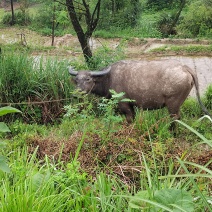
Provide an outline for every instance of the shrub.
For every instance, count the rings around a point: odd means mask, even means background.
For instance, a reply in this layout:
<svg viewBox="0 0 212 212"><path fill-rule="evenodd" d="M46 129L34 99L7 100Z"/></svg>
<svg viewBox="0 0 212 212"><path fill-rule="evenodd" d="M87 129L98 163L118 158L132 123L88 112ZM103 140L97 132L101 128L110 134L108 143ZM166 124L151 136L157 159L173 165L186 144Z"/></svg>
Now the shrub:
<svg viewBox="0 0 212 212"><path fill-rule="evenodd" d="M15 24L21 25L22 26L27 25L31 23L32 19L28 13L26 12L24 13L20 11L16 12L15 13ZM10 25L11 23L12 17L11 13L5 13L5 14L2 19L2 23L6 25Z"/></svg>
<svg viewBox="0 0 212 212"><path fill-rule="evenodd" d="M192 37L190 38L198 37L212 37L212 8L210 7L208 7L199 1L192 3L188 8L187 12L184 15L180 23L176 28L179 35L185 37Z"/></svg>

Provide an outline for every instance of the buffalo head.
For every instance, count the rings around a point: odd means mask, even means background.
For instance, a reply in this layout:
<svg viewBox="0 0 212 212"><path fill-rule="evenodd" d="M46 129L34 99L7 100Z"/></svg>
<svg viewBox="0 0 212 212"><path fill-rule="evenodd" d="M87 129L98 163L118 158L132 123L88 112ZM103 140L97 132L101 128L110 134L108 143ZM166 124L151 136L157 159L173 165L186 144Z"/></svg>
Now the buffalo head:
<svg viewBox="0 0 212 212"><path fill-rule="evenodd" d="M92 91L95 87L97 83L97 80L102 77L110 73L111 68L110 66L100 71L76 71L71 67L69 67L69 71L70 75L75 76L74 81L76 84L78 89L87 93L92 92Z"/></svg>

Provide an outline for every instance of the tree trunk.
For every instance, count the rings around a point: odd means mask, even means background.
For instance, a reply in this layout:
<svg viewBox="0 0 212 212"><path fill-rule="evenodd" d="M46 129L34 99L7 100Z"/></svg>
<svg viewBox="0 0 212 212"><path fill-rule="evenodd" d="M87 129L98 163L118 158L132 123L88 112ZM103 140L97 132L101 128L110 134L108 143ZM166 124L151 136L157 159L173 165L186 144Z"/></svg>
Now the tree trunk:
<svg viewBox="0 0 212 212"><path fill-rule="evenodd" d="M11 0L11 9L12 15L12 19L10 23L12 25L16 24L15 23L15 17L14 13L13 0Z"/></svg>
<svg viewBox="0 0 212 212"><path fill-rule="evenodd" d="M182 11L185 6L186 2L186 0L181 0L181 2L179 10L176 15L170 27L169 26L169 31L171 35L174 30L174 26L175 27L178 21Z"/></svg>
<svg viewBox="0 0 212 212"><path fill-rule="evenodd" d="M84 33L84 32L79 22L75 8L73 2L73 0L66 0L66 5L68 10L69 16L71 20L73 26L76 33L82 49L84 57L87 63L88 63L90 59L92 56L92 52L89 44L89 40L91 35L88 33Z"/></svg>
<svg viewBox="0 0 212 212"><path fill-rule="evenodd" d="M53 5L54 3L53 7L53 11L52 24L52 42L51 46L54 46L54 42L55 32L55 11L56 9L55 4L55 0L54 0Z"/></svg>

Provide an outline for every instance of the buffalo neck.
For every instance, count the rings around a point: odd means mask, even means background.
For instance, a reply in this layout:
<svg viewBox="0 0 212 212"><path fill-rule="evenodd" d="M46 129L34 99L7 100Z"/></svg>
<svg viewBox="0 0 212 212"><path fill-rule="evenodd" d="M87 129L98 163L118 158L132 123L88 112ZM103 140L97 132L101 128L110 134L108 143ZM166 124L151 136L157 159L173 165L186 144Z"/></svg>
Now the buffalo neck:
<svg viewBox="0 0 212 212"><path fill-rule="evenodd" d="M110 94L109 92L109 88L110 74L107 74L107 75L99 77L98 76L95 80L95 85L93 89L92 88L92 93L96 94L100 96L105 96L103 97L109 98Z"/></svg>

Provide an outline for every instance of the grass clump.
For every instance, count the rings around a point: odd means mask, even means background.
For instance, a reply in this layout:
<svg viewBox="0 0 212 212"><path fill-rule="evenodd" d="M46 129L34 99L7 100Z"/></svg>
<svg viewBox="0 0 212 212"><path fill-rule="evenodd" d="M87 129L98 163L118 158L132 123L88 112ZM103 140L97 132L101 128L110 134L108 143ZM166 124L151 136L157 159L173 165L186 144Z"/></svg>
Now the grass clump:
<svg viewBox="0 0 212 212"><path fill-rule="evenodd" d="M1 94L0 101L2 105L10 104L15 105L23 112L23 118L27 121L31 120L44 123L53 120L61 114L61 109L65 103L70 101L70 97L69 94L72 88L69 81L69 77L67 71L68 61L60 61L56 59L54 60L46 58L42 58L31 57L25 54L3 54L0 58L0 69L1 79L0 90Z"/></svg>
<svg viewBox="0 0 212 212"><path fill-rule="evenodd" d="M194 55L201 54L206 54L211 55L212 53L212 45L205 46L195 45L192 45L188 46L165 46L157 48L150 50L151 53L165 53L188 54L196 54Z"/></svg>
<svg viewBox="0 0 212 212"><path fill-rule="evenodd" d="M197 152L193 152L195 146L191 143L189 147L183 147L182 143L178 143L170 137L173 141L169 145L167 139L159 141L149 134L149 140L145 141L142 137L139 137L139 132L132 125L114 132L111 128L110 139L103 137L101 131L103 131L95 121L84 117L84 128L80 127L76 129L68 136L62 142L58 132L64 131L65 122L59 129L58 126L49 129L48 135L39 135L28 138L27 146L15 146L12 142L5 151L8 159L8 163L11 169L11 173L7 174L0 172L1 188L0 196L1 200L0 207L0 211L19 211L23 210L38 211L47 211L51 210L56 211L84 211L136 211L141 210L146 211L157 210L163 210L172 211L176 209L187 211L210 210L210 195L211 157L204 165L196 162L194 156ZM208 140L201 135L201 139L196 143L200 152L202 141L207 145L211 145ZM23 133L31 133L23 127L19 131L19 137L23 136ZM41 127L34 125L38 132ZM196 131L189 127L191 133ZM68 123L75 121L70 118ZM158 147L166 142L162 148ZM64 154L66 154L66 160L64 160ZM38 143L34 141L39 138ZM69 143L69 150L66 148ZM186 126L184 122L179 122ZM62 146L58 146L61 141ZM93 127L89 127L92 123Z"/></svg>

